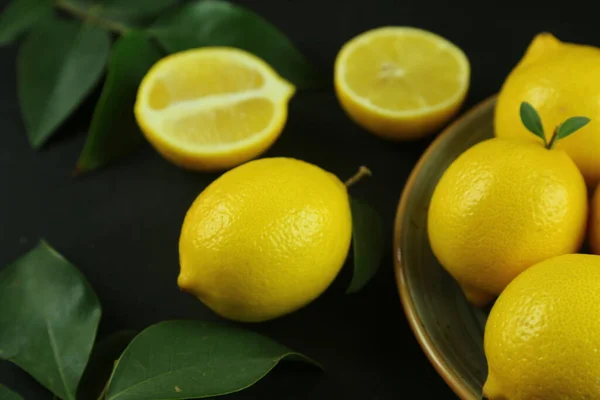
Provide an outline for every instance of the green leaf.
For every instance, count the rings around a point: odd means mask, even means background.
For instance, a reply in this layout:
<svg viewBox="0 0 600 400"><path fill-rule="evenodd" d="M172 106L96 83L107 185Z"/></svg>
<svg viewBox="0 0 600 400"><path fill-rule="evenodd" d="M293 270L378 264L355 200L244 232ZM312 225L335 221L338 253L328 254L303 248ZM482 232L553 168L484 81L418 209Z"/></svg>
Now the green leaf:
<svg viewBox="0 0 600 400"><path fill-rule="evenodd" d="M522 122L527 129L534 134L542 139L545 144L546 140L541 120L539 115L535 109L532 105L526 102L522 102L520 108L520 117Z"/></svg>
<svg viewBox="0 0 600 400"><path fill-rule="evenodd" d="M78 14L92 15L114 23L122 23L128 25L137 25L147 22L148 19L156 17L169 8L177 4L180 0L59 0L59 5L66 9L73 10Z"/></svg>
<svg viewBox="0 0 600 400"><path fill-rule="evenodd" d="M101 77L107 58L110 46L110 37L108 33L93 26L52 17L43 20L31 33L23 44L18 57L17 73L19 98L30 142L34 148L39 148L84 99Z"/></svg>
<svg viewBox="0 0 600 400"><path fill-rule="evenodd" d="M107 400L126 400L181 399L202 398L226 394L242 390L252 385L263 377L285 358L317 364L310 359L258 334L217 324L195 321L166 321L148 328L133 340L120 359L111 378L106 397Z"/></svg>
<svg viewBox="0 0 600 400"><path fill-rule="evenodd" d="M102 15L115 18L124 18L128 20L152 17L157 16L165 10L173 6L179 2L179 0L104 0L99 2L102 6Z"/></svg>
<svg viewBox="0 0 600 400"><path fill-rule="evenodd" d="M591 120L586 117L577 116L579 117L573 117L568 119L558 127L557 134L557 139L562 139L567 137L588 124Z"/></svg>
<svg viewBox="0 0 600 400"><path fill-rule="evenodd" d="M12 391L5 386L1 384L0 385L0 400L23 400L21 396L18 394Z"/></svg>
<svg viewBox="0 0 600 400"><path fill-rule="evenodd" d="M120 331L107 336L101 340L95 345L84 373L78 386L77 395L77 400L95 400L99 398L109 379L117 361L129 344L138 333L135 331Z"/></svg>
<svg viewBox="0 0 600 400"><path fill-rule="evenodd" d="M152 65L161 58L161 54L151 42L141 33L133 31L124 35L117 41L112 50L108 68L108 73L100 99L96 106L89 134L83 151L77 163L77 173L84 173L104 165L121 157L131 152L145 140L136 122L134 114L134 107L138 87L143 77Z"/></svg>
<svg viewBox="0 0 600 400"><path fill-rule="evenodd" d="M354 257L354 268L353 277L347 292L354 293L362 289L375 274L380 266L383 253L383 226L381 218L375 210L365 203L354 198L350 198L352 218L353 251Z"/></svg>
<svg viewBox="0 0 600 400"><path fill-rule="evenodd" d="M0 272L0 304L2 308L0 315L0 358L11 361L23 369L57 396L66 400L75 400L76 389L91 352L101 314L100 305L96 296L89 284L79 271L45 242L41 242L39 245Z"/></svg>
<svg viewBox="0 0 600 400"><path fill-rule="evenodd" d="M17 39L20 35L24 33L45 16L52 12L52 2L49 0L15 0L9 4L0 16L0 46L8 44Z"/></svg>
<svg viewBox="0 0 600 400"><path fill-rule="evenodd" d="M236 47L250 52L263 59L273 67L283 76L300 88L306 88L322 86L324 82L320 80L315 71L304 57L284 34L263 18L242 7L220 0L198 0L186 4L159 18L150 31L169 52L177 52L193 48L208 46L223 46Z"/></svg>

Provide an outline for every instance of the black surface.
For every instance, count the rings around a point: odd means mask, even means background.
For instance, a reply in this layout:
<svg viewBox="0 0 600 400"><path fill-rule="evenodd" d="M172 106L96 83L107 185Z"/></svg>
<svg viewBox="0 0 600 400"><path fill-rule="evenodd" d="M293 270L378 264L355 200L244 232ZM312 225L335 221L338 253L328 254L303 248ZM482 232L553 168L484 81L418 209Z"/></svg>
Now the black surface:
<svg viewBox="0 0 600 400"><path fill-rule="evenodd" d="M84 141L93 101L88 101L78 113L42 151L36 152L29 147L17 103L15 77L16 47L0 48L0 267L7 264L35 245L42 236L84 272L100 297L104 310L100 336L124 328L141 329L157 321L176 318L218 319L199 302L177 290L177 242L183 215L195 197L217 174L188 173L164 161L148 145L124 161L81 179L70 176ZM344 295L349 273L347 265L341 277L320 299L299 312L271 322L245 326L265 334L320 361L327 371L322 374L287 363L254 387L228 399L341 399L456 398L429 364L408 327L396 292L391 255L393 223L398 200L408 173L431 139L409 144L396 144L380 140L357 127L344 115L331 90L320 93L297 93L293 99L286 131L266 156L291 156L313 162L345 179L363 163L371 168L375 175L351 190L374 205L383 216L386 230L386 257L380 273L360 294ZM518 9L499 2L363 0L263 0L243 3L280 27L320 69L331 72L334 58L341 45L359 32L382 25L411 25L431 30L450 39L466 52L471 61L472 81L465 109L495 93L536 32L547 30L566 40L600 45L596 13L586 11L588 2L524 3ZM0 362L0 381L20 392L27 399L51 399L51 395L11 364ZM0 9L8 3L0 0Z"/></svg>

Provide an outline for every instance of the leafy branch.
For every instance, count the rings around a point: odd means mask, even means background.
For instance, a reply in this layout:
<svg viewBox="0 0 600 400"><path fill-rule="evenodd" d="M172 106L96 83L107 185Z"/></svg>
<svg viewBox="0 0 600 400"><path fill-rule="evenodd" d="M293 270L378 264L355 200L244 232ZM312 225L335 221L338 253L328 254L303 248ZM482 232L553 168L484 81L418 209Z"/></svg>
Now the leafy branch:
<svg viewBox="0 0 600 400"><path fill-rule="evenodd" d="M73 17L82 21L113 32L120 35L123 35L130 31L130 28L125 25L125 24L102 17L100 13L102 9L102 5L100 4L94 6L86 9L73 4L66 0L57 0L54 4L57 9L64 11Z"/></svg>
<svg viewBox="0 0 600 400"><path fill-rule="evenodd" d="M135 150L144 140L134 118L133 111L138 86L143 76L158 59L167 54L204 46L227 46L241 48L262 58L300 89L322 87L323 81L304 57L284 34L266 20L243 7L221 0L198 0L187 2L171 0L36 0L13 0L0 16L0 45L6 45L25 35L18 57L17 80L20 104L29 141L34 149L41 148L98 85L105 74L105 69L108 63L108 72L99 101L96 105L87 140L76 166L76 174L86 173L123 157Z"/></svg>

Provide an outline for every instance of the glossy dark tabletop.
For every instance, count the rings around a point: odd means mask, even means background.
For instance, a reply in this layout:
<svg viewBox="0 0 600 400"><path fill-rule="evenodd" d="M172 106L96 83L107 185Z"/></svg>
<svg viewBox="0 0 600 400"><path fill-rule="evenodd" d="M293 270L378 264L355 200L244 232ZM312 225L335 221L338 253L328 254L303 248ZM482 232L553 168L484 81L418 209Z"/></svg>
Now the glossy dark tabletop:
<svg viewBox="0 0 600 400"><path fill-rule="evenodd" d="M194 298L179 291L175 281L178 273L177 243L182 219L190 203L217 175L182 171L161 158L147 145L128 158L83 178L72 178L73 167L82 148L96 94L61 129L60 133L38 153L29 147L17 103L15 65L17 46L0 49L0 269L35 245L42 237L82 270L101 300L103 311L100 336L125 328L140 329L165 319L219 319ZM317 301L289 316L263 324L244 325L312 357L324 365L325 373L290 364L281 365L275 372L249 390L225 398L236 399L359 399L451 399L456 397L429 364L405 320L395 285L392 260L392 232L397 203L406 178L431 138L410 144L386 142L369 134L350 121L338 105L332 89L316 92L298 92L292 100L286 131L265 156L291 156L315 163L345 179L354 173L360 165L367 165L375 175L352 188L356 195L370 202L384 218L387 251L379 274L362 292L351 296L344 293L351 272L348 264L334 285ZM365 30L386 25L410 25L433 31L459 45L470 58L472 73L471 87L463 110L495 93L534 35L541 31L550 31L563 40L600 45L597 17L586 5L590 2L521 2L519 9L486 1L309 0L239 1L280 27L315 65L332 76L334 56L343 43ZM11 364L0 361L0 381L21 393L26 400L51 399L52 395ZM8 0L0 0L0 9L4 8Z"/></svg>

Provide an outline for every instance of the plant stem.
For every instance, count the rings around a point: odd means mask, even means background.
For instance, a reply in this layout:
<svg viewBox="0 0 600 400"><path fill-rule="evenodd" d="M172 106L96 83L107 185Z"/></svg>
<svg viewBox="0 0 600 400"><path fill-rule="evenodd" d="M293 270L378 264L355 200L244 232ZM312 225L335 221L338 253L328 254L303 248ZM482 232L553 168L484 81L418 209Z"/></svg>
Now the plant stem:
<svg viewBox="0 0 600 400"><path fill-rule="evenodd" d="M84 9L68 2L68 0L56 0L54 4L56 8L65 11L74 17L83 21L111 31L120 35L122 35L128 32L129 28L124 24L101 17L97 13L101 8L101 6Z"/></svg>
<svg viewBox="0 0 600 400"><path fill-rule="evenodd" d="M102 391L98 397L97 400L103 400L105 399L108 386L108 382L104 387Z"/></svg>
<svg viewBox="0 0 600 400"><path fill-rule="evenodd" d="M366 167L364 166L360 166L359 171L353 176L344 182L345 186L348 188L366 176L372 176L372 172Z"/></svg>
<svg viewBox="0 0 600 400"><path fill-rule="evenodd" d="M553 149L557 141L558 137L558 126L554 131L552 136L549 142L547 143L546 148L549 149Z"/></svg>

